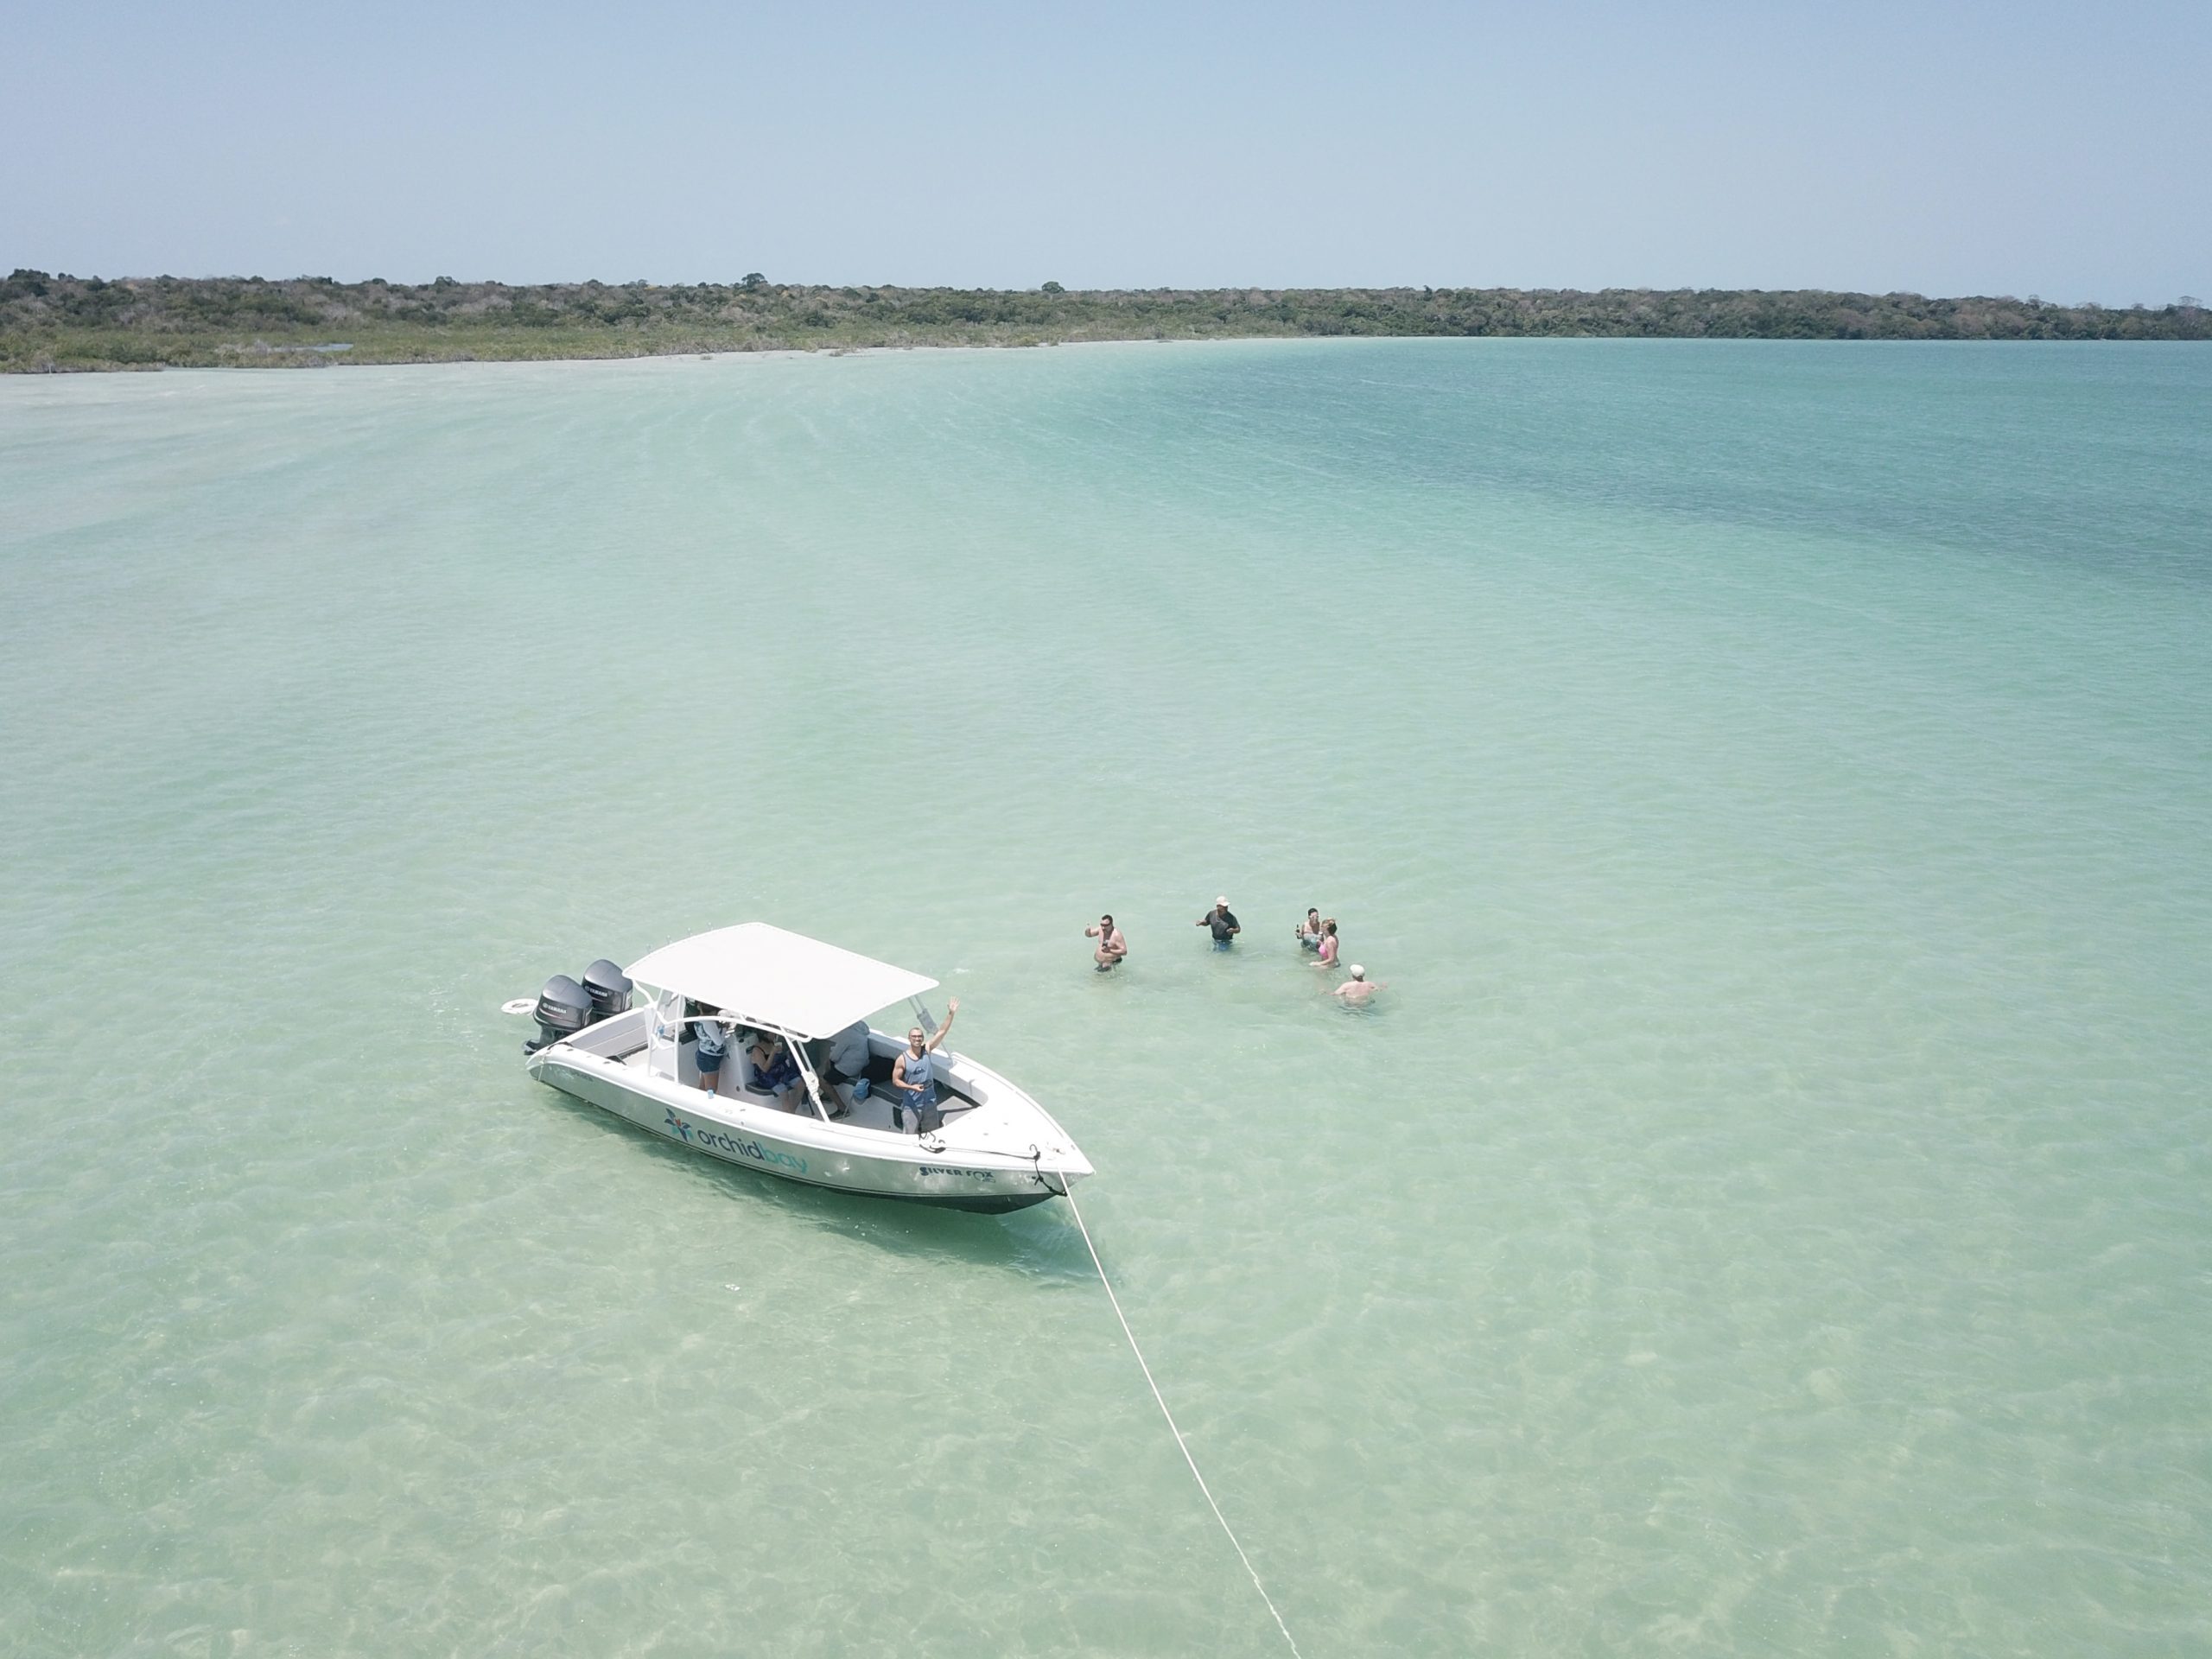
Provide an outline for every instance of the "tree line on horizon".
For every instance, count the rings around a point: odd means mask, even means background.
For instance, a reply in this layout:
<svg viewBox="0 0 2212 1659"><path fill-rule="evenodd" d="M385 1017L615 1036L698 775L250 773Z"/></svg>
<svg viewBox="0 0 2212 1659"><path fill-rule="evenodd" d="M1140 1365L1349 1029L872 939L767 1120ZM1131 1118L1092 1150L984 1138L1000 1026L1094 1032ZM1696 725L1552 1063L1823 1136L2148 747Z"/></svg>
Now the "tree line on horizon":
<svg viewBox="0 0 2212 1659"><path fill-rule="evenodd" d="M335 282L328 277L89 278L19 269L0 283L0 372L643 356L731 351L1051 344L1088 340L1365 336L1872 340L2212 340L2212 315L2190 296L2160 308L2047 304L2036 296L1941 298L1807 290L1431 288L1069 290L1054 282L1027 290L778 284L756 271L731 284L555 283Z"/></svg>

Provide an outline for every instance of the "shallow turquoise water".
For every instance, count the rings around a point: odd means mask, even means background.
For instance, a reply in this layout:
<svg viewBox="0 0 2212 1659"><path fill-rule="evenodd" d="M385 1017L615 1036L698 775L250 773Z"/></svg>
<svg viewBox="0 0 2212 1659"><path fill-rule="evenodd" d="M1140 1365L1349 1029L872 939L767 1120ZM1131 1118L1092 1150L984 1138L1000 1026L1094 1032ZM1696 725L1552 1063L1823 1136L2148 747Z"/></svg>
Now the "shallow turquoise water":
<svg viewBox="0 0 2212 1659"><path fill-rule="evenodd" d="M527 1083L500 1000L706 925L762 916L938 974L963 997L962 1043L1033 1087L1100 1166L1084 1209L1192 1446L1306 1652L2196 1654L2212 1647L2212 353L2184 347L1339 342L0 382L0 1653L1264 1654L1284 1649L1160 1423L1062 1205L998 1221L871 1206L705 1164ZM1366 1016L1333 1008L1287 934L1314 902L1389 991ZM1110 906L1131 938L1126 971L1094 976L1079 929ZM1229 959L1190 924L1220 890L1248 925Z"/></svg>

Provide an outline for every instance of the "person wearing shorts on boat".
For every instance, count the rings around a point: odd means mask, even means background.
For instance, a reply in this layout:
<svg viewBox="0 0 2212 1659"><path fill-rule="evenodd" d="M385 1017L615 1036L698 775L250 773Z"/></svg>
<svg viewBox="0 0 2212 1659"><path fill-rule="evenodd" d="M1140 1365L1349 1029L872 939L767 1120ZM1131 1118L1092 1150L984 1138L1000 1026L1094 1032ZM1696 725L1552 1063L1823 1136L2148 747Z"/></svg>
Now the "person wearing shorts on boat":
<svg viewBox="0 0 2212 1659"><path fill-rule="evenodd" d="M719 1077L731 1039L730 1028L713 1019L702 1019L695 1021L697 1036L696 1059L700 1077L699 1086L711 1095L718 1092Z"/></svg>
<svg viewBox="0 0 2212 1659"><path fill-rule="evenodd" d="M944 1041L959 1005L957 996L949 1000L947 1016L933 1035L927 1035L919 1025L909 1030L907 1048L896 1058L891 1076L893 1128L904 1129L904 1111L913 1110L917 1134L941 1126L941 1114L934 1125L929 1121L938 1104L936 1052Z"/></svg>
<svg viewBox="0 0 2212 1659"><path fill-rule="evenodd" d="M759 1033L748 1052L749 1066L748 1085L754 1092L772 1096L779 1105L796 1111L800 1103L788 1097L801 1086L799 1067L782 1039L768 1033Z"/></svg>

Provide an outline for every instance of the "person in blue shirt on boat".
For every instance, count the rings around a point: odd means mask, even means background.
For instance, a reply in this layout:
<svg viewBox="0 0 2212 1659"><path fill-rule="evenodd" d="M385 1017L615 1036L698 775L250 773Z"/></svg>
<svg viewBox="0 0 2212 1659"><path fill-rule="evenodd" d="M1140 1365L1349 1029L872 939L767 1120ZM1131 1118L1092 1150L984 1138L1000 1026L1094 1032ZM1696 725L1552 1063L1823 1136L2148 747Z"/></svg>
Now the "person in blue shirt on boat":
<svg viewBox="0 0 2212 1659"><path fill-rule="evenodd" d="M749 1067L748 1085L755 1092L773 1096L778 1104L798 1110L800 1103L785 1098L801 1087L801 1075L796 1060L781 1038L766 1032L758 1033L748 1052Z"/></svg>
<svg viewBox="0 0 2212 1659"><path fill-rule="evenodd" d="M933 1125L926 1115L935 1113L938 1101L936 1052L942 1046L959 1007L957 997L949 999L947 1016L933 1035L927 1035L918 1025L909 1031L907 1048L894 1061L892 1077L892 1119L893 1129L904 1129L904 1110L913 1110L917 1134L941 1125L941 1114Z"/></svg>

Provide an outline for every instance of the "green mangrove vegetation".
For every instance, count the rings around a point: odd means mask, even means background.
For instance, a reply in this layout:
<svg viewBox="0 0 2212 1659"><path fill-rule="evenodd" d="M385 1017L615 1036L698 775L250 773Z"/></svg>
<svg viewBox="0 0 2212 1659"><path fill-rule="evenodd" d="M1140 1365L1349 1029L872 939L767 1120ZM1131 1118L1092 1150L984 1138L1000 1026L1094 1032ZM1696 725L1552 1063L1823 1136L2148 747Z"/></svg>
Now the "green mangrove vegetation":
<svg viewBox="0 0 2212 1659"><path fill-rule="evenodd" d="M0 283L0 370L20 372L619 357L764 350L1055 344L1067 341L1362 335L1897 340L2212 340L2212 315L2190 296L2159 308L2047 304L2035 296L1948 298L1815 291L1471 289L1066 290L1057 282L1024 291L779 284L754 272L731 284L575 283L519 286L441 278L426 284L297 278L82 277L19 269Z"/></svg>

